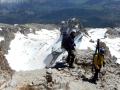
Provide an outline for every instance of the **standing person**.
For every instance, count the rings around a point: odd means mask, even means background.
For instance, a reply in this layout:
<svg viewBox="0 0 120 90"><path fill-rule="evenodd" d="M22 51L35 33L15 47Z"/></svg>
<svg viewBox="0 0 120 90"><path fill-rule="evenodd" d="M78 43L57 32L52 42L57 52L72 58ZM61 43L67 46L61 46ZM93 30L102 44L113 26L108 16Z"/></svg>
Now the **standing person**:
<svg viewBox="0 0 120 90"><path fill-rule="evenodd" d="M94 75L92 79L92 82L96 84L96 82L98 79L98 74L99 74L102 67L103 66L105 65L104 56L105 51L104 48L99 48L99 52L94 56L93 63L95 71Z"/></svg>
<svg viewBox="0 0 120 90"><path fill-rule="evenodd" d="M93 60L92 65L93 63L92 68L92 73L94 69L94 62L93 64L94 60L96 54L97 55L98 52L99 54L99 47L100 39L97 39L97 43L94 55L93 56Z"/></svg>
<svg viewBox="0 0 120 90"><path fill-rule="evenodd" d="M75 56L74 51L75 53L75 46L76 46L74 42L74 40L76 33L75 31L71 31L71 32L68 38L67 37L65 44L66 42L65 49L67 50L68 54L67 60L66 61L69 65L70 68L74 68L73 62L74 63Z"/></svg>

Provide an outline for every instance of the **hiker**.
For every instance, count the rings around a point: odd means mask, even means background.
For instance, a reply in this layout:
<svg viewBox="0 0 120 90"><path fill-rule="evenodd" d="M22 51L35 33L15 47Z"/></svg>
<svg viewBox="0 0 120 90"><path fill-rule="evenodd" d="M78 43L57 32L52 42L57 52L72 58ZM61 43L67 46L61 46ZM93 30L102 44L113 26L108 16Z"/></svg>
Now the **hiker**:
<svg viewBox="0 0 120 90"><path fill-rule="evenodd" d="M92 73L94 69L94 59L95 55L99 52L99 47L100 39L97 39L97 43L94 55L93 56L93 60L92 65L93 63L92 68Z"/></svg>
<svg viewBox="0 0 120 90"><path fill-rule="evenodd" d="M68 57L67 57L66 61L69 65L70 68L74 68L73 62L74 63L75 56L74 51L75 53L75 46L76 46L74 42L74 38L75 38L76 31L71 31L70 35L67 37L65 42L63 43L65 43L64 46L64 47L68 53Z"/></svg>
<svg viewBox="0 0 120 90"><path fill-rule="evenodd" d="M96 84L96 82L98 79L98 74L99 74L102 67L103 66L105 65L104 56L105 51L104 48L99 48L99 51L98 52L94 57L93 63L95 71L94 75L92 79L92 82Z"/></svg>

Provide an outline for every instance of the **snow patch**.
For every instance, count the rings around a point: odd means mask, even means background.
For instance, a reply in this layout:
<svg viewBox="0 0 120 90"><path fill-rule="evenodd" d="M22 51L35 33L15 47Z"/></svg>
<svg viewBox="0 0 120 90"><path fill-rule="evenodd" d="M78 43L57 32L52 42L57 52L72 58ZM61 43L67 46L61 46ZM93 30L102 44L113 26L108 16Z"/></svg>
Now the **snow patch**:
<svg viewBox="0 0 120 90"><path fill-rule="evenodd" d="M40 31L36 31L36 34L31 33L26 36L24 35L19 32L18 31L15 35L15 39L11 41L10 47L10 51L9 49L7 56L6 54L6 57L12 69L17 70L15 71L26 70L31 70L44 68L46 66L44 62L45 58L52 52L52 45L53 47L55 43L55 41L56 43L59 38L60 32L57 30L51 30L41 29Z"/></svg>
<svg viewBox="0 0 120 90"><path fill-rule="evenodd" d="M80 49L86 49L91 48L93 51L95 48L95 47L97 39L103 39L105 35L105 32L108 30L106 29L97 28L95 29L90 29L88 32L89 36L83 35L83 37L81 41L81 43L80 41L78 45L77 43L77 47ZM93 40L94 42L95 43L91 43L90 40Z"/></svg>
<svg viewBox="0 0 120 90"><path fill-rule="evenodd" d="M80 41L78 45L77 43L77 47L80 49L86 49L91 48L89 49L95 50L96 45L97 41L97 39L99 39L103 42L105 42L107 46L108 46L112 56L115 56L117 59L117 63L119 63L120 65L120 38L111 39L107 37L108 38L105 38L105 34L107 30L106 28L101 29L103 28L97 28L95 29L90 29L88 32L89 36L83 36L81 43ZM90 42L90 40L94 41L95 42Z"/></svg>
<svg viewBox="0 0 120 90"><path fill-rule="evenodd" d="M4 40L4 37L0 37L0 41Z"/></svg>
<svg viewBox="0 0 120 90"><path fill-rule="evenodd" d="M90 34L90 39L91 39L95 41L97 41L97 39L104 39L105 34L107 30L106 28L101 29L103 28L97 28L95 29L90 29L88 32L89 36Z"/></svg>
<svg viewBox="0 0 120 90"><path fill-rule="evenodd" d="M27 36L24 35L19 32L18 31L15 35L15 39L11 42L10 46L10 50L7 52L9 52L6 56L7 59L9 63L12 68L13 69L17 71L24 70L30 70L41 69L45 67L46 65L46 64L50 63L53 58L52 54L54 51L58 53L60 52L61 54L56 58L55 62L60 62L63 58L63 57L67 55L67 53L65 50L64 54L61 48L61 40L62 40L60 35L60 31L58 30L49 30L43 29L39 31L34 32L36 33L35 34L31 33L27 34ZM119 63L120 65L120 38L117 38L111 39L105 36L107 29L105 28L97 28L95 29L89 29L88 32L89 36L88 36L83 33L75 38L76 48L82 49L86 49L91 48L89 49L95 50L96 45L97 41L97 39L99 39L103 42L105 42L107 46L108 46L112 56L115 56L117 59L117 63ZM92 40L94 42L89 42Z"/></svg>
<svg viewBox="0 0 120 90"><path fill-rule="evenodd" d="M104 40L102 41L106 43L106 44L109 48L111 55L116 57L117 59L117 63L119 63L120 65L120 38L111 39L107 38Z"/></svg>
<svg viewBox="0 0 120 90"><path fill-rule="evenodd" d="M2 28L0 28L0 31L2 31Z"/></svg>

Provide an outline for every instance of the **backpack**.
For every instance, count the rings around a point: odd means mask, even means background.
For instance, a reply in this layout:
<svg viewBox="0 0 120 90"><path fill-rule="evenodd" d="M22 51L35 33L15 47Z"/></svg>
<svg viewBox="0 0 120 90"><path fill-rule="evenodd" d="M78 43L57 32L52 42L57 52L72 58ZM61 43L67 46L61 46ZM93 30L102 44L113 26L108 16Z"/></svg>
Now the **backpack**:
<svg viewBox="0 0 120 90"><path fill-rule="evenodd" d="M104 62L104 55L100 54L96 54L94 58L94 64L96 67L101 66L103 66Z"/></svg>
<svg viewBox="0 0 120 90"><path fill-rule="evenodd" d="M65 49L67 48L68 37L69 37L68 33L64 32L62 36L62 38L61 47Z"/></svg>

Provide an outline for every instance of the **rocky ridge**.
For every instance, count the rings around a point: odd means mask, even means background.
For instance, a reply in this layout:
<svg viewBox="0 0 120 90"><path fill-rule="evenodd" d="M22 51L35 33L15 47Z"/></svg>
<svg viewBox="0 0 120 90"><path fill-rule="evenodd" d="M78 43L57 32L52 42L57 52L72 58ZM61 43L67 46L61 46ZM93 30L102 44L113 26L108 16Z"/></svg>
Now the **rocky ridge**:
<svg viewBox="0 0 120 90"><path fill-rule="evenodd" d="M1 48L0 53L0 90L89 90L119 90L120 88L120 65L116 63L116 58L111 56L109 49L105 44L106 43L102 43L99 45L106 48L106 53L105 57L106 63L105 67L103 67L101 72L99 76L100 76L100 78L96 85L90 82L91 77L92 79L91 64L92 60L94 52L95 51L89 50L91 49L85 50L77 50L77 53L75 63L75 67L74 69L70 69L65 65L64 64L66 63L60 63L65 67L60 68L56 67L54 67L50 69L46 69L29 71L24 71L16 72L12 70L11 69L6 59L5 58L4 54L7 53L7 52L9 48L9 44L12 39L14 39L14 34L12 33L19 31L22 33L26 34L30 32L31 25L17 25L13 26L9 25L3 26L5 25L1 25L0 28L2 28L2 31L0 31L0 35L4 37L5 40L2 41L0 45ZM49 70L50 78L53 77L52 78L48 83L47 77L47 73ZM112 31L110 35L115 34ZM37 25L35 29L39 26L40 28L41 26ZM34 29L31 30L33 30L32 32L34 33Z"/></svg>
<svg viewBox="0 0 120 90"><path fill-rule="evenodd" d="M91 61L93 57L92 57L94 52L91 50L77 50L77 54L76 58L75 67L74 69L70 69L67 67L57 68L56 70L56 67L50 69L46 69L29 71L25 71L15 72L10 81L5 85L7 86L2 89L5 90L89 90L119 90L120 88L120 65L115 63L116 62L112 63L112 58L109 57L109 60L107 57L106 62L108 59L108 63L106 63L105 67L103 67L99 76L100 78L96 85L92 83L91 84L90 79L91 79L93 75L91 71ZM52 77L51 81L48 82L47 77L47 72L49 72L51 79Z"/></svg>

